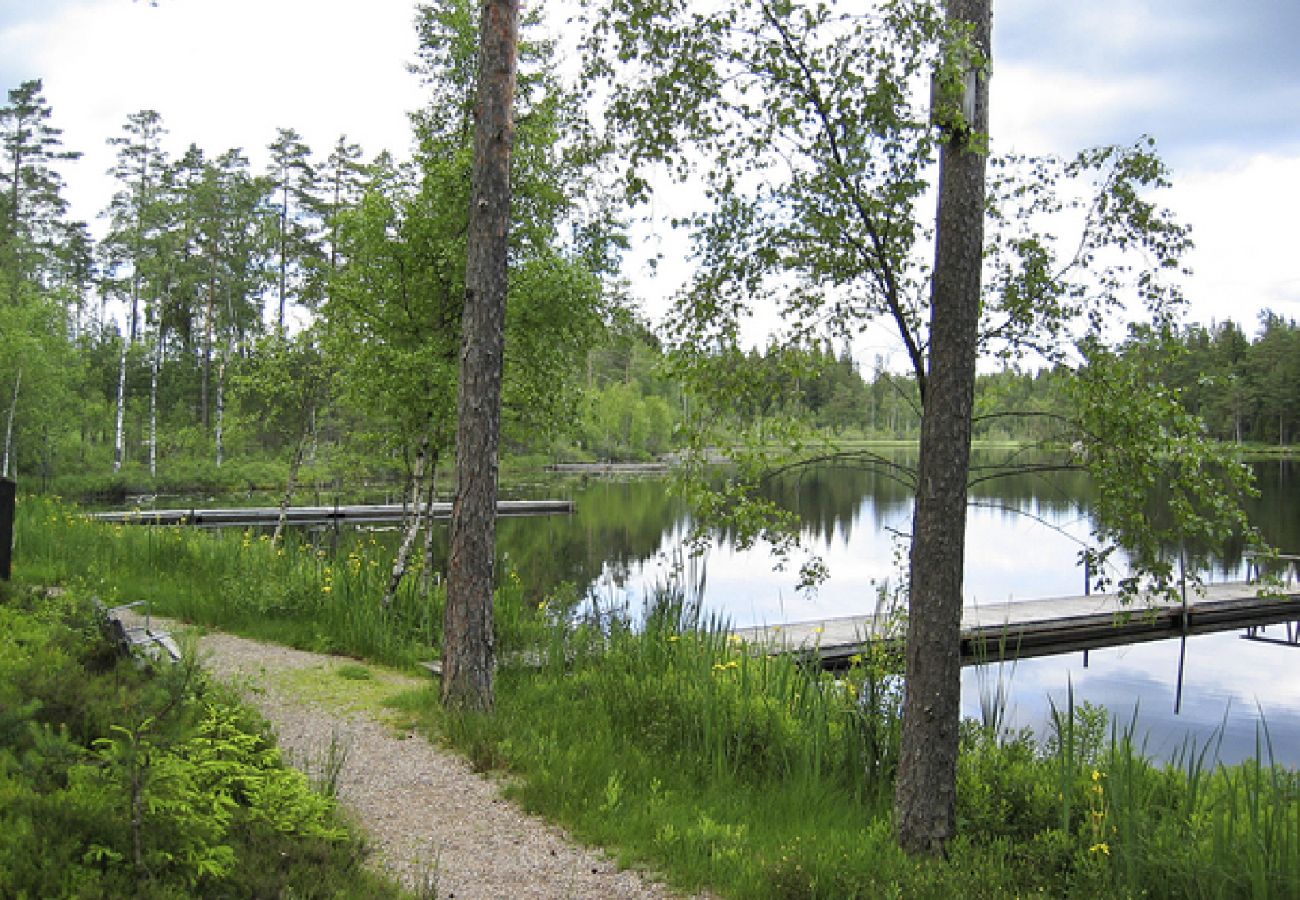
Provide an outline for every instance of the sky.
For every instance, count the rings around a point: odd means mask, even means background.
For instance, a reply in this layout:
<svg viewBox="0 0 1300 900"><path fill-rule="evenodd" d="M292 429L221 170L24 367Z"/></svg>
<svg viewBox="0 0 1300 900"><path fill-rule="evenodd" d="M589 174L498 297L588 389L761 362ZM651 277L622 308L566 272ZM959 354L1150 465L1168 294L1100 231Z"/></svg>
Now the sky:
<svg viewBox="0 0 1300 900"><path fill-rule="evenodd" d="M1297 264L1295 210L1300 209L1300 52L1300 3L1290 0L1112 0L994 0L994 66L991 131L998 150L1070 154L1081 147L1154 135L1176 183L1163 199L1194 229L1193 277L1186 286L1193 321L1232 319L1253 335L1261 309L1300 319L1300 268ZM405 68L415 55L412 0L105 0L0 0L0 88L9 89L30 78L41 78L66 146L85 155L64 170L74 215L92 222L110 197L112 152L105 143L137 109L156 109L168 129L167 150L178 155L193 141L211 155L241 146L259 168L277 127L295 127L321 155L344 132L371 155L385 148L404 156L411 146L407 113L422 103L420 81ZM634 257L627 273L653 318L674 286L663 269L652 279ZM887 340L868 335L857 356L889 351ZM679 253L685 242L660 233L657 248Z"/></svg>

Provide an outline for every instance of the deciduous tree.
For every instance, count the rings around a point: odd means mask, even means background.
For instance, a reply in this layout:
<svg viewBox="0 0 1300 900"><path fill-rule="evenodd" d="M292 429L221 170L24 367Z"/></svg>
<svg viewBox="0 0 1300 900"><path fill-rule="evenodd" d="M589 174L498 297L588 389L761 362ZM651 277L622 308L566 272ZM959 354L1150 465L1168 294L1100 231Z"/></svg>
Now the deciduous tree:
<svg viewBox="0 0 1300 900"><path fill-rule="evenodd" d="M947 5L889 0L862 11L829 4L746 0L719 6L676 0L605 0L588 18L587 70L608 102L609 120L627 163L628 196L644 200L654 178L688 183L702 198L700 209L685 218L695 239L697 269L672 318L679 369L697 392L694 407L704 425L753 386L732 362L746 340L743 327L760 302L777 307L789 346L850 337L877 316L893 323L907 359L922 421L922 462L913 477L917 503L911 570L908 730L898 782L898 834L905 847L924 852L940 852L952 834L958 705L957 634L961 606L962 536L976 355L1079 363L1081 339L1108 335L1110 314L1145 315L1157 328L1168 326L1182 305L1175 280L1190 242L1188 232L1150 197L1167 176L1149 141L1084 151L1072 160L990 157L986 189L988 38L988 0L951 0ZM785 433L797 454L807 450L806 433L770 424L725 491L703 495L705 515L726 515L746 540L767 534L787 546L789 517L753 495L756 485L790 454L774 454L770 440ZM937 229L922 204L932 186L937 154L940 204ZM1205 479L1194 488L1205 501L1233 491ZM1099 477L1123 477L1122 468L1098 468L1085 452L1073 464L1091 466ZM1091 448L1104 429L1084 430L1072 422L1080 446ZM1058 213L1075 209L1082 230L1066 232ZM839 459L893 465L869 454L841 453ZM1158 589L1169 583L1158 565L1144 570ZM1099 541L1120 535L1102 526ZM933 267L924 257L934 240ZM712 443L706 429L696 446Z"/></svg>

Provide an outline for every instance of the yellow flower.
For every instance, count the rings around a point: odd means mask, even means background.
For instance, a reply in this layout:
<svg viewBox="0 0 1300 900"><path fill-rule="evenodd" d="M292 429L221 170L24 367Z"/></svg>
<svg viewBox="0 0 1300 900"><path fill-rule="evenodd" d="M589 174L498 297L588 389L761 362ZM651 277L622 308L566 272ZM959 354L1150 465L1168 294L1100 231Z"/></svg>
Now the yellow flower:
<svg viewBox="0 0 1300 900"><path fill-rule="evenodd" d="M1098 770L1094 769L1091 774L1091 778L1093 782L1099 782L1104 775Z"/></svg>
<svg viewBox="0 0 1300 900"><path fill-rule="evenodd" d="M1090 853L1097 853L1108 856L1110 853L1110 849L1107 843L1103 842L1092 845L1090 848Z"/></svg>
<svg viewBox="0 0 1300 900"><path fill-rule="evenodd" d="M332 588L330 584L326 584L322 586L322 592L327 594L331 592Z"/></svg>
<svg viewBox="0 0 1300 900"><path fill-rule="evenodd" d="M674 634L668 637L668 642L673 643L677 642L681 639L679 635Z"/></svg>

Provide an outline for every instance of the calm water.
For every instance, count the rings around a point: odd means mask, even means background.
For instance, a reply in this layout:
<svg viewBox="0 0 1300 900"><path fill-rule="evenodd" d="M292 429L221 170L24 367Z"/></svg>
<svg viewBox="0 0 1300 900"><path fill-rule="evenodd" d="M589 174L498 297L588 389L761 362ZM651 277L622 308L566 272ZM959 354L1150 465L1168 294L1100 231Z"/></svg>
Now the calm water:
<svg viewBox="0 0 1300 900"><path fill-rule="evenodd" d="M657 477L631 480L570 479L531 486L527 495L569 497L577 501L579 514L570 518L503 520L500 529L501 553L539 592L565 581L602 604L639 609L644 595L669 579L697 590L706 614L716 613L741 626L871 612L880 584L898 579L902 548L896 534L910 529L911 501L908 489L880 475L854 469L822 469L772 487L773 497L803 516L805 553L818 555L828 565L831 578L812 594L797 590L798 555L780 572L765 547L736 551L726 535L716 535L704 555L692 561L679 550L690 523L689 511ZM1232 761L1255 753L1261 709L1277 760L1300 766L1300 648L1250 642L1231 632L1190 638L1186 644L1181 715L1173 716L1180 646L1177 640L1092 651L1085 669L1082 654L1027 660L1001 670L1012 686L1009 722L1045 733L1051 701L1063 708L1070 684L1077 698L1106 706L1119 721L1127 723L1137 707L1139 728L1154 755L1169 755L1185 738L1221 740L1221 758ZM967 541L966 604L1081 594L1084 580L1076 557L1089 532L1087 483L1079 477L1049 479L1020 477L985 484L970 511ZM1263 496L1251 506L1252 519L1282 552L1300 552L1300 465L1270 460L1255 467ZM967 669L963 700L967 714L978 715L980 682L995 682L998 672ZM1226 559L1208 562L1208 580L1241 578L1240 547ZM1283 625L1269 630L1281 637Z"/></svg>

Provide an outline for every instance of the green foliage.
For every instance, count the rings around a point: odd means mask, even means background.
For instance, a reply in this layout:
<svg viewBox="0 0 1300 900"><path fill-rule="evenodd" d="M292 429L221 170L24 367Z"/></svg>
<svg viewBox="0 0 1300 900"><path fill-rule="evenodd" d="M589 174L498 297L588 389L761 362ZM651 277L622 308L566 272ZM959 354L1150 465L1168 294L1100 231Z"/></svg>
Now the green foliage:
<svg viewBox="0 0 1300 900"><path fill-rule="evenodd" d="M91 604L71 592L55 599L22 590L0 608L0 622L17 637L0 658L0 861L0 892L6 896L136 896L140 897L293 896L324 897L394 895L397 889L360 870L361 845L340 821L332 799L312 791L303 773L286 768L262 720L203 678L190 657L173 668L150 672L118 658L112 645L99 631Z"/></svg>
<svg viewBox="0 0 1300 900"><path fill-rule="evenodd" d="M434 579L407 578L387 611L381 603L395 551L372 533L353 534L334 548L326 535L319 544L291 530L283 546L274 546L266 532L99 524L57 501L23 498L16 523L20 578L33 583L70 585L103 598L108 605L145 600L155 612L322 652L344 653L407 668L434 656L440 646L445 588ZM498 647L504 655L534 640L546 616L509 564L503 565L496 603ZM413 567L416 576L423 574L423 561Z"/></svg>
<svg viewBox="0 0 1300 900"><path fill-rule="evenodd" d="M1171 546L1194 552L1218 548L1235 536L1256 537L1240 505L1252 489L1249 470L1230 450L1205 441L1203 423L1180 404L1176 393L1161 382L1161 368L1151 362L1162 346L1163 333L1138 330L1132 339L1152 351L1120 355L1094 344L1089 346L1089 359L1072 390L1081 420L1083 462L1092 477L1096 492L1093 503L1101 549L1085 551L1097 573L1104 571L1099 564L1119 546L1129 554L1131 574L1119 580L1119 591L1131 596L1146 588L1174 596L1178 571L1167 551Z"/></svg>

